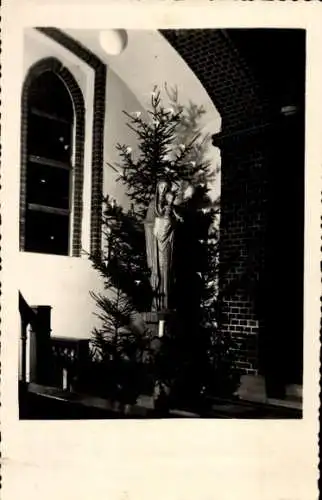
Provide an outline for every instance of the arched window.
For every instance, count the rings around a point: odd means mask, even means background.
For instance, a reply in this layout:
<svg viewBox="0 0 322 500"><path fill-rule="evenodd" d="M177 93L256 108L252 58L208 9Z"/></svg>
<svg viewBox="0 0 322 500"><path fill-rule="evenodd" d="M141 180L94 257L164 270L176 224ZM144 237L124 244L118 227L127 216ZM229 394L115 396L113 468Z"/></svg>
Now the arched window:
<svg viewBox="0 0 322 500"><path fill-rule="evenodd" d="M20 224L20 246L21 250L51 254L80 256L81 247L81 235L83 172L84 126L84 108L83 97L78 85L71 73L55 58L49 58L36 63L29 71L24 85L22 97L21 191Z"/></svg>

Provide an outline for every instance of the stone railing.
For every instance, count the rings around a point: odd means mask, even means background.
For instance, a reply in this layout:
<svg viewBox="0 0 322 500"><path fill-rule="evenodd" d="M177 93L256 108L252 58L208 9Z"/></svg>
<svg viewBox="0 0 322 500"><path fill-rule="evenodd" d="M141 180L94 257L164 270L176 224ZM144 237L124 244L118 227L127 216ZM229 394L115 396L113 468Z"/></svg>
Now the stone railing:
<svg viewBox="0 0 322 500"><path fill-rule="evenodd" d="M64 390L71 390L75 381L86 367L89 356L89 341L86 339L63 337L55 337L51 336L51 306L30 306L20 292L19 294L19 310L21 318L20 371L19 379L23 384L34 383L46 386L52 386L60 388Z"/></svg>

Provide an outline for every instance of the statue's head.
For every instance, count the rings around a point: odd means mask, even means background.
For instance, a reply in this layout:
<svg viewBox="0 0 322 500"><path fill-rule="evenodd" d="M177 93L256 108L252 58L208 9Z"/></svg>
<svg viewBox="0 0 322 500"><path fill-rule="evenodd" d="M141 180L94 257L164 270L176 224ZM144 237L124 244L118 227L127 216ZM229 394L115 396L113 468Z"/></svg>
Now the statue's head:
<svg viewBox="0 0 322 500"><path fill-rule="evenodd" d="M156 194L155 204L157 212L161 214L165 203L166 198L166 194L167 194L170 188L170 186L169 182L165 179L166 180L161 180L157 183Z"/></svg>

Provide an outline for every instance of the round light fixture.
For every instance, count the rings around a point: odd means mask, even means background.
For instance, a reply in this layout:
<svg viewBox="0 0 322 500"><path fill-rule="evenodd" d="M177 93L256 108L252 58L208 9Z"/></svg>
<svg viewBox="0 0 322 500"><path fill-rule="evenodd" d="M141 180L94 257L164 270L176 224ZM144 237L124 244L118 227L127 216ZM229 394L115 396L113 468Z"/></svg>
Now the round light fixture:
<svg viewBox="0 0 322 500"><path fill-rule="evenodd" d="M101 46L107 54L112 55L118 55L123 52L127 45L128 40L128 36L126 31L121 29L113 29L109 30L104 30L99 33L99 41Z"/></svg>

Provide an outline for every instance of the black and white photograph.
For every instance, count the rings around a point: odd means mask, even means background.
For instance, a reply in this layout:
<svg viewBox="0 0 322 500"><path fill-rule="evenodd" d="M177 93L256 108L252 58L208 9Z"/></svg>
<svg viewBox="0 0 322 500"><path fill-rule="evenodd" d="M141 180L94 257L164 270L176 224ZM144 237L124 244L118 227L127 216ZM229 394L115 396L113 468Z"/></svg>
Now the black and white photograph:
<svg viewBox="0 0 322 500"><path fill-rule="evenodd" d="M298 419L302 417L304 208L305 88L306 32L302 29L226 29L96 30L35 27L23 30L23 80L21 84L21 153L19 199L19 281L16 312L21 324L19 372L19 415L21 419L233 418L260 419Z"/></svg>
<svg viewBox="0 0 322 500"><path fill-rule="evenodd" d="M211 6L193 6L193 0L151 2L123 0L90 5L86 0L41 3L15 0L4 11L1 95L1 455L3 500L15 498L86 500L313 500L317 499L319 360L319 329L321 325L321 151L320 122L322 111L321 33L317 8L300 2L211 2Z"/></svg>

